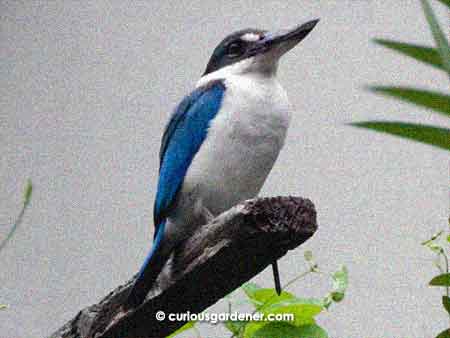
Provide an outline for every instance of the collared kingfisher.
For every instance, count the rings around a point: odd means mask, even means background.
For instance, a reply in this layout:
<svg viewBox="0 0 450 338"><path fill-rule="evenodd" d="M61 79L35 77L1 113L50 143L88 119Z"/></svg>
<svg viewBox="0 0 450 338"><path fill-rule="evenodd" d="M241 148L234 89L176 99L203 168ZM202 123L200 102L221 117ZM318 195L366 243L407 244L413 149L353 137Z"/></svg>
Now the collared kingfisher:
<svg viewBox="0 0 450 338"><path fill-rule="evenodd" d="M215 48L204 72L193 91L182 100L172 114L163 134L159 156L159 177L153 211L155 228L153 245L139 272L125 305L128 309L142 303L170 256L181 242L193 234L198 228L212 220L216 216L242 201L257 196L274 164L284 143L292 109L285 91L276 77L280 57L299 43L313 30L319 20L313 20L294 28L274 33L258 29L247 29L238 31L228 36ZM277 294L281 292L276 260L273 264Z"/></svg>

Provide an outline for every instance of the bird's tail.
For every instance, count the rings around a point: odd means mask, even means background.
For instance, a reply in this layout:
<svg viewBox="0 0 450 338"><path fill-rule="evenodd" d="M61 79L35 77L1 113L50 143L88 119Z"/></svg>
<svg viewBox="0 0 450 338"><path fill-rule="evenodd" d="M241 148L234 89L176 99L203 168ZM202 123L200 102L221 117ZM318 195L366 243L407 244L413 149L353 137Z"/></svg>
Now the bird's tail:
<svg viewBox="0 0 450 338"><path fill-rule="evenodd" d="M126 309L134 308L138 306L144 301L147 294L152 287L168 258L166 250L160 250L165 229L165 221L159 225L151 250L147 256L138 274L138 276L132 288L124 305L125 310Z"/></svg>
<svg viewBox="0 0 450 338"><path fill-rule="evenodd" d="M279 272L278 267L277 260L275 260L272 264L273 273L274 277L275 288L277 295L280 295L282 290L281 287Z"/></svg>

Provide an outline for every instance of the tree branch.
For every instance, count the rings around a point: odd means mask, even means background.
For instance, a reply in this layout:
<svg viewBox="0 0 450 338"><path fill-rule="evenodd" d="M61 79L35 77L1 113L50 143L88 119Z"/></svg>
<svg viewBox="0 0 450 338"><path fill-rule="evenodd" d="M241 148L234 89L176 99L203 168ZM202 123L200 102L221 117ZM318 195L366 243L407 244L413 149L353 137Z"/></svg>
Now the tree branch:
<svg viewBox="0 0 450 338"><path fill-rule="evenodd" d="M317 229L315 208L311 201L297 197L275 197L250 200L236 206L225 212L208 224L202 227L181 245L163 270L155 285L141 306L125 312L121 306L127 296L136 276L125 284L118 287L98 303L80 311L77 316L54 333L50 338L142 338L165 337L183 325L183 321L169 321L167 317L168 313L199 313L213 304L257 274L274 261L310 238ZM155 315L157 311L162 311L166 314L166 320L160 321L156 320Z"/></svg>

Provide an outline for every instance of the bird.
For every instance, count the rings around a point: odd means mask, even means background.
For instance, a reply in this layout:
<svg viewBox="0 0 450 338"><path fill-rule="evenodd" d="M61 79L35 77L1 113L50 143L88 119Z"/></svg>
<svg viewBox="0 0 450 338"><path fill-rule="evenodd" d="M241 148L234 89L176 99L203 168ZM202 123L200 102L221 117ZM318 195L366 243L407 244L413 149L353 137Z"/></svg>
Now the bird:
<svg viewBox="0 0 450 338"><path fill-rule="evenodd" d="M169 258L182 242L194 234L197 229L211 221L216 216L242 201L256 197L270 172L284 144L293 109L285 90L277 79L279 59L306 37L320 20L315 19L288 29L272 32L266 30L250 28L237 31L224 38L214 50L203 73L192 92L186 96L175 108L163 133L159 155L159 174L153 212L155 229L152 247L139 272L125 302L125 308L135 308L142 304ZM282 293L277 265L275 260L272 264L277 294Z"/></svg>

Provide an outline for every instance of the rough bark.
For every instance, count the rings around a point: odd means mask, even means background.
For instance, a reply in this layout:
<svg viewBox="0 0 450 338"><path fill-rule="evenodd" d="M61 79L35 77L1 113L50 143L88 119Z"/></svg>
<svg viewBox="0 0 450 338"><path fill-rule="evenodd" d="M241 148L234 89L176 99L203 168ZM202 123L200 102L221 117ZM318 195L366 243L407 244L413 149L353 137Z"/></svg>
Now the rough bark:
<svg viewBox="0 0 450 338"><path fill-rule="evenodd" d="M165 337L185 323L167 320L167 314L188 312L197 313L207 308L260 272L275 260L279 258L311 237L317 229L315 208L311 201L297 197L274 197L250 200L236 206L225 212L206 225L180 246L166 266L143 304L138 308L124 311L121 306L131 287L135 277L123 285L119 286L98 303L82 310L71 320L53 334L50 338L138 338ZM155 315L159 311L166 313L166 320L158 321Z"/></svg>

